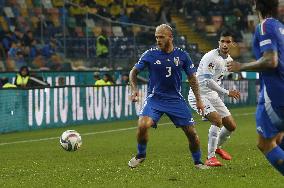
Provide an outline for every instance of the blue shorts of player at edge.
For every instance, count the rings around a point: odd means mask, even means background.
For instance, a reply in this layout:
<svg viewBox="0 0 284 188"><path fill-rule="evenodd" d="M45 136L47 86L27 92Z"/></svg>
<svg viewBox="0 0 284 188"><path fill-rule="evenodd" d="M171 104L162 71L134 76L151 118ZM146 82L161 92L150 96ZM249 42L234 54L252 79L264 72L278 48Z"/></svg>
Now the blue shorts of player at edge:
<svg viewBox="0 0 284 188"><path fill-rule="evenodd" d="M257 105L256 114L256 120L257 132L265 138L271 138L275 136L276 136L279 132L284 131L284 106L274 106L270 104L272 103L268 103L264 104L259 104Z"/></svg>
<svg viewBox="0 0 284 188"><path fill-rule="evenodd" d="M178 99L164 100L158 99L158 97L153 96L151 97L147 97L145 100L141 110L139 114L139 116L147 116L152 118L155 123L154 128L155 128L159 120L164 113L169 117L174 124L174 125L178 127L183 126L190 126L195 124L194 120L193 120L191 112L187 104L183 98Z"/></svg>

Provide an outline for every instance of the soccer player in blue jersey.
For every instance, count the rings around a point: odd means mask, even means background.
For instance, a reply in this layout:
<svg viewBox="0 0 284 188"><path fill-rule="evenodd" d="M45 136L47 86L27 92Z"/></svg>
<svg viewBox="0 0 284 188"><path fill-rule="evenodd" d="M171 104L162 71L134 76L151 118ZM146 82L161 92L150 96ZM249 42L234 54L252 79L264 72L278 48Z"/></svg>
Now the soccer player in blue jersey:
<svg viewBox="0 0 284 188"><path fill-rule="evenodd" d="M174 47L173 42L173 36L172 29L169 25L163 24L156 27L155 35L157 46L146 51L132 69L130 73L130 83L132 91L131 97L133 102L138 101L137 77L137 73L147 67L149 73L148 93L141 110L139 116L137 134L137 149L138 151L136 156L129 161L128 165L133 168L137 166L146 159L146 151L148 139L148 130L151 126L156 127L159 120L164 113L169 117L176 127L180 127L184 132L188 139L189 145L189 149L192 155L193 160L196 167L203 169L207 167L202 163L201 159L200 142L194 126L194 122L189 107L181 94L182 74L183 69L187 75L189 83L194 93L197 100L197 108L203 112L204 106L200 97L198 83L195 74L195 68L189 56L186 52L179 48Z"/></svg>
<svg viewBox="0 0 284 188"><path fill-rule="evenodd" d="M256 121L257 131L259 135L258 143L258 147L266 157L269 162L284 176L284 145L283 140L281 141L284 130L284 27L282 23L275 18L277 18L278 0L255 0L255 6L261 22L257 27L254 37L253 48L257 61L245 63L232 62L228 63L228 70L237 72L242 71L259 71L260 75L260 93L256 113Z"/></svg>

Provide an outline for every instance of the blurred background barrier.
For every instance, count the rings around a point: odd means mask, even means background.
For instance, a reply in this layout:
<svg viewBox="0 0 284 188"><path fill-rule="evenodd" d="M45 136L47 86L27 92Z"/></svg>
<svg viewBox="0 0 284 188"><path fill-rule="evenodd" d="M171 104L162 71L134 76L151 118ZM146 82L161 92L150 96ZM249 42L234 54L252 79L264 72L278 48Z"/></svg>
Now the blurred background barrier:
<svg viewBox="0 0 284 188"><path fill-rule="evenodd" d="M55 87L40 89L0 89L0 133L4 133L16 131L21 131L68 126L72 125L89 124L94 124L98 122L102 122L116 120L116 121L136 118L145 97L147 89L147 85L143 84L138 86L141 97L139 103L132 103L129 99L130 91L130 87L126 85L110 86L97 87L91 86L75 86ZM225 81L226 87L238 89L241 93L241 99L237 101L225 97L225 103L232 107L252 105L256 105L257 82L254 80L244 80L240 81ZM183 82L183 95L186 97L188 93L188 83Z"/></svg>

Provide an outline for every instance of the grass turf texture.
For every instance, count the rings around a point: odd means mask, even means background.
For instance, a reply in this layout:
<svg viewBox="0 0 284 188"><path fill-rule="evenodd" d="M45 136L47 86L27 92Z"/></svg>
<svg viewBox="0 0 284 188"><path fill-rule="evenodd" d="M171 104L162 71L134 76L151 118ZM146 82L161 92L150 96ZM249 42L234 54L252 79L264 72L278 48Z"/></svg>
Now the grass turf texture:
<svg viewBox="0 0 284 188"><path fill-rule="evenodd" d="M228 161L220 160L224 166L207 170L199 170L195 169L188 151L187 141L183 132L173 126L167 117L161 120L157 130L150 128L150 139L147 151L147 159L138 168L130 169L127 165L128 160L135 155L136 149L135 127L137 121L128 121L105 123L98 125L69 127L28 132L4 134L0 135L0 187L119 187L236 187L281 187L283 179L268 163L256 147L256 135L254 119L254 108L238 108L231 110L238 124L238 128L229 141L222 147L232 154L234 160ZM59 136L67 129L74 129L81 133L83 141L82 148L75 152L64 151L59 144ZM203 122L199 116L195 116L197 123L197 130L200 137L203 155L205 161L207 150L207 135L209 127L209 122ZM46 140L37 141L44 138L49 138ZM112 131L125 128L125 130ZM27 141L22 143L18 141Z"/></svg>

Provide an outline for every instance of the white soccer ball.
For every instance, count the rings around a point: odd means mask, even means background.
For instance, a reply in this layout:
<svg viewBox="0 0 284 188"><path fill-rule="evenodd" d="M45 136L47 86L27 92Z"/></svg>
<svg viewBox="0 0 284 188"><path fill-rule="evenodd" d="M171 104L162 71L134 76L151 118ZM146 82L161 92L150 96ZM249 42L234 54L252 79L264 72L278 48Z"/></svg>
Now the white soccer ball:
<svg viewBox="0 0 284 188"><path fill-rule="evenodd" d="M64 132L63 132L60 138L60 143L63 149L67 151L75 151L79 148L80 148L82 144L82 140L80 135L77 131L73 130L68 130Z"/></svg>

